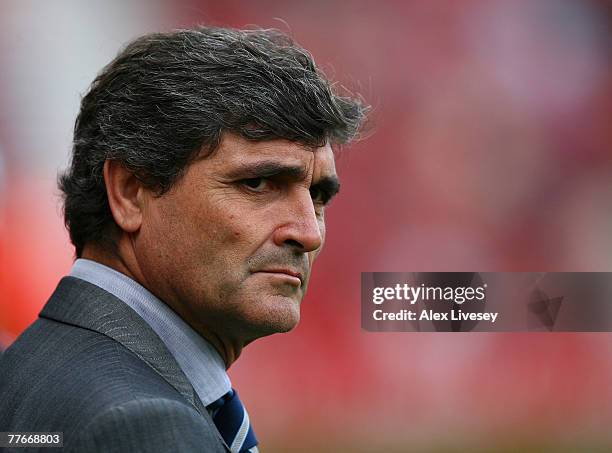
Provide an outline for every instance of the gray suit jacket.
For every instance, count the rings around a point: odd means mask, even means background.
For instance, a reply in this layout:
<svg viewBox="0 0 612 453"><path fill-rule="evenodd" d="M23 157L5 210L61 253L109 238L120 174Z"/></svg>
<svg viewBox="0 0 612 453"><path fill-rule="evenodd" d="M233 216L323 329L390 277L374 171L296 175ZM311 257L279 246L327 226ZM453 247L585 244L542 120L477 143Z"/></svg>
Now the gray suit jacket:
<svg viewBox="0 0 612 453"><path fill-rule="evenodd" d="M94 285L73 277L64 277L36 320L0 357L0 432L64 432L64 452L225 452L229 451L190 383L164 344L143 319L116 297Z"/></svg>

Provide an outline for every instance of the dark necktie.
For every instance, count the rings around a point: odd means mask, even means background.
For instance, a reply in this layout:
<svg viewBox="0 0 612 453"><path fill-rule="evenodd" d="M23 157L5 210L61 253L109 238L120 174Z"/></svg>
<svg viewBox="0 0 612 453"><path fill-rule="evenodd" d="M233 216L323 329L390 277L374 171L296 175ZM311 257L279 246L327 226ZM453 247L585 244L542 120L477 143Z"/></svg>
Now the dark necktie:
<svg viewBox="0 0 612 453"><path fill-rule="evenodd" d="M223 439L230 448L231 453L258 453L257 445L258 443L250 423L249 417L235 390L231 389L230 391L207 407L211 412L213 420Z"/></svg>

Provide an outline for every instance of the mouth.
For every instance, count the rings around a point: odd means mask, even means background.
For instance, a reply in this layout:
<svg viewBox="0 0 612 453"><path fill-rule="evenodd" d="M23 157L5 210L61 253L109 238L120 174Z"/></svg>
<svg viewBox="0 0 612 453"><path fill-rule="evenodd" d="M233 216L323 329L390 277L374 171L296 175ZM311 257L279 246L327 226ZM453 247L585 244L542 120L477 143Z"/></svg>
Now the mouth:
<svg viewBox="0 0 612 453"><path fill-rule="evenodd" d="M297 286L302 286L304 278L303 273L292 269L284 268L271 268L258 271L256 272L284 278Z"/></svg>

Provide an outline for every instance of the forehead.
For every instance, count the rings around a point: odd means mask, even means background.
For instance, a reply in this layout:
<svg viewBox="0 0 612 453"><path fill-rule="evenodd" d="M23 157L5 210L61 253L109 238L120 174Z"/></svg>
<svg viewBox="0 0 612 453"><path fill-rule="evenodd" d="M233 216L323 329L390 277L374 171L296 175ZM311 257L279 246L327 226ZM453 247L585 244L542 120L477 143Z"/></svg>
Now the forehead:
<svg viewBox="0 0 612 453"><path fill-rule="evenodd" d="M302 168L306 174L312 174L313 178L336 175L334 155L331 146L327 144L318 148L313 148L285 140L275 140L255 142L247 140L234 134L225 133L223 136L219 146L212 155L205 159L210 164L210 168L220 172L229 171L238 167L261 162L276 162L283 165Z"/></svg>

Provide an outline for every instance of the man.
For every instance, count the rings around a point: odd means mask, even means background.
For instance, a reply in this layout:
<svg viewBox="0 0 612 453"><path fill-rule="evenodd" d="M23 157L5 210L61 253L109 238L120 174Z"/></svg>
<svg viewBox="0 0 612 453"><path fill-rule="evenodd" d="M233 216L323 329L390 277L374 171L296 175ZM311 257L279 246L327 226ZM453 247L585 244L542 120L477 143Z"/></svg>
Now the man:
<svg viewBox="0 0 612 453"><path fill-rule="evenodd" d="M72 164L59 181L65 200L65 221L78 258L41 312L39 319L4 353L0 365L0 432L62 432L65 451L139 452L257 451L257 442L247 414L225 372L247 344L260 337L289 330L296 326L311 267L325 240L325 206L339 189L331 145L350 141L356 135L366 109L358 100L337 95L315 66L309 54L279 32L266 30L245 31L217 28L202 28L143 36L132 43L100 73L85 96L75 125Z"/></svg>

